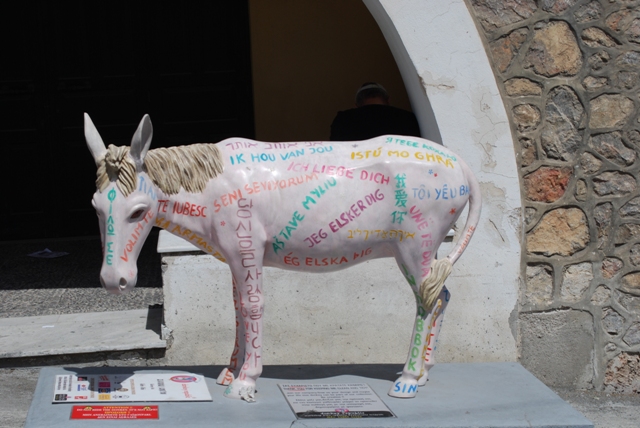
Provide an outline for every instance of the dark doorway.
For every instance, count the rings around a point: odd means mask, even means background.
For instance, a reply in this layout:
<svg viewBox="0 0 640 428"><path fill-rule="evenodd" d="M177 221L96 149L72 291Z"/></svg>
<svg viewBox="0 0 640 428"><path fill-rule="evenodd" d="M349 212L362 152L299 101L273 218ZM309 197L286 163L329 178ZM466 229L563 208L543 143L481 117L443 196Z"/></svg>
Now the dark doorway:
<svg viewBox="0 0 640 428"><path fill-rule="evenodd" d="M127 145L144 113L149 113L154 126L154 147L218 141L231 136L254 137L248 5L246 1L166 3L146 1L130 2L19 2L1 17L2 63L0 70L0 141L4 166L0 170L0 181L3 185L0 214L0 241L98 235L98 226L90 201L95 188L95 165L84 143L82 112L90 113L106 144Z"/></svg>

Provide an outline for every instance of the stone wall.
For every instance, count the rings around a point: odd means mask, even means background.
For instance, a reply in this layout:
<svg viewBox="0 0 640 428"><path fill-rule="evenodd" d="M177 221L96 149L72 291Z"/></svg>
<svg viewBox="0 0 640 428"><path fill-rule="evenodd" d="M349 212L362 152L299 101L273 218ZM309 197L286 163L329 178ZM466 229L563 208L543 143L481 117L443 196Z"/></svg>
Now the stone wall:
<svg viewBox="0 0 640 428"><path fill-rule="evenodd" d="M549 385L604 389L613 392L640 392L640 191L638 184L640 137L639 97L640 81L640 0L466 0L486 44L511 122L519 167L525 219L519 323L519 346L521 363Z"/></svg>

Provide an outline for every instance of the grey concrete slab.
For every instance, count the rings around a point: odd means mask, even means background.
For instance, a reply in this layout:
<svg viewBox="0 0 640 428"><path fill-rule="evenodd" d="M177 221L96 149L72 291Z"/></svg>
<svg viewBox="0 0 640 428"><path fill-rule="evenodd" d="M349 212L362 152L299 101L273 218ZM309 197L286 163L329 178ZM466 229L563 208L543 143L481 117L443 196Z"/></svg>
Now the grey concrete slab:
<svg viewBox="0 0 640 428"><path fill-rule="evenodd" d="M76 354L121 350L166 348L166 342L160 339L159 332L160 321L162 314L161 309L141 309L137 310L88 313L9 318L0 319L0 359Z"/></svg>
<svg viewBox="0 0 640 428"><path fill-rule="evenodd" d="M479 363L475 364L439 364L433 370L429 382L419 392L416 398L407 400L395 399L385 395L400 367L396 365L281 366L267 366L258 383L257 402L251 404L222 397L224 387L215 384L215 379L221 367L182 367L176 369L205 375L214 401L201 403L159 403L160 420L152 423L158 427L188 426L193 427L384 427L555 427L590 428L594 425L566 403L517 363ZM328 383L366 382L397 416L396 418L339 420L296 420L276 384L291 382ZM172 368L155 369L109 368L70 368L48 367L42 369L26 421L25 428L86 426L87 422L69 420L71 404L51 404L55 375L67 373L101 373L166 371ZM148 426L150 421L120 421L117 426L137 427ZM113 421L91 421L91 427L113 427Z"/></svg>

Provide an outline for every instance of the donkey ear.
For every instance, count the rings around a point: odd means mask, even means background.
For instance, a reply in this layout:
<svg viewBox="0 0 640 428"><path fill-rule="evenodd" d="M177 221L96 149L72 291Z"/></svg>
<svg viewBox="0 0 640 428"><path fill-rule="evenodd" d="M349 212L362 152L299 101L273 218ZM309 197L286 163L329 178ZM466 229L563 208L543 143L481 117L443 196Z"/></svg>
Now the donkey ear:
<svg viewBox="0 0 640 428"><path fill-rule="evenodd" d="M141 171L144 159L150 146L153 134L153 130L150 118L147 113L142 119L131 141L130 154L134 161L137 169Z"/></svg>
<svg viewBox="0 0 640 428"><path fill-rule="evenodd" d="M84 113L84 132L86 141L89 149L97 165L102 158L106 152L106 149L103 141L100 135L92 121L87 113Z"/></svg>

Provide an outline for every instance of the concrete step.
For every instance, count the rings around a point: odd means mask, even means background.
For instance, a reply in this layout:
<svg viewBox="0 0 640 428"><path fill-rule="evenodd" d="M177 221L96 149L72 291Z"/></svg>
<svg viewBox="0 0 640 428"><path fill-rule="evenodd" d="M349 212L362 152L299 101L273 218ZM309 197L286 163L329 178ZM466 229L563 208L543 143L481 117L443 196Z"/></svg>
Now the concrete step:
<svg viewBox="0 0 640 428"><path fill-rule="evenodd" d="M21 361L18 366L27 365L24 360L43 361L48 360L55 361L58 356L71 357L81 355L146 350L165 350L167 345L161 338L162 307L152 307L148 309L55 315L7 318L0 319L0 366L10 367L13 361Z"/></svg>

